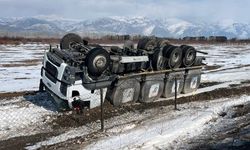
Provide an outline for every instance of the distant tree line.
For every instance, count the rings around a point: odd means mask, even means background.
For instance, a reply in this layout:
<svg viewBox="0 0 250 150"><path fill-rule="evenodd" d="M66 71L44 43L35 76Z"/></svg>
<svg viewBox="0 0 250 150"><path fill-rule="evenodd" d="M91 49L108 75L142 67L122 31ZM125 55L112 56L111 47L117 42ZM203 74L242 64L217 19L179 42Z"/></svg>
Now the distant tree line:
<svg viewBox="0 0 250 150"><path fill-rule="evenodd" d="M140 39L145 37L154 38L159 38L168 40L172 42L176 42L189 43L187 42L196 43L207 43L216 42L220 43L227 42L250 43L250 39L242 39L232 38L230 39L225 36L211 36L207 37L203 36L188 36L181 38L167 38L152 36L132 35L113 35L115 34L110 35L106 35L90 34L91 33L86 34L80 33L79 35L83 37L85 39L91 42L98 43L119 43L123 42L127 40L131 40L135 42L136 42ZM0 44L8 43L8 41L13 41L25 43L28 42L35 42L52 43L60 41L58 40L65 34L59 34L54 36L50 35L46 36L47 35L37 33L35 34L31 34L25 33L27 34L22 33L24 34L12 34L6 35L0 34Z"/></svg>
<svg viewBox="0 0 250 150"><path fill-rule="evenodd" d="M165 39L170 41L174 41L179 42L177 41L188 42L216 42L220 43L227 42L250 42L250 39L244 39L230 38L230 39L225 36L211 36L207 37L203 36L188 36L181 38L167 38L151 36L133 35L107 35L103 36L96 39L107 41L123 41L128 40L137 41L142 38L146 37L157 38ZM91 39L90 37L89 39Z"/></svg>

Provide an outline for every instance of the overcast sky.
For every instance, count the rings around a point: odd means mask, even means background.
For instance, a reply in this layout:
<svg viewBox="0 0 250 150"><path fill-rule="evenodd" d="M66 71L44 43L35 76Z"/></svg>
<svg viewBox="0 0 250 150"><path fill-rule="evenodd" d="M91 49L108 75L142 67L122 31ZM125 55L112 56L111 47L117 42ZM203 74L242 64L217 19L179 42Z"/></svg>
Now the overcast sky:
<svg viewBox="0 0 250 150"><path fill-rule="evenodd" d="M184 19L212 21L230 20L242 22L250 22L250 0L0 0L0 17L25 17L43 15L55 15L67 18L76 19L82 19L80 20L95 18L105 17L112 16L144 16L152 18L179 18Z"/></svg>

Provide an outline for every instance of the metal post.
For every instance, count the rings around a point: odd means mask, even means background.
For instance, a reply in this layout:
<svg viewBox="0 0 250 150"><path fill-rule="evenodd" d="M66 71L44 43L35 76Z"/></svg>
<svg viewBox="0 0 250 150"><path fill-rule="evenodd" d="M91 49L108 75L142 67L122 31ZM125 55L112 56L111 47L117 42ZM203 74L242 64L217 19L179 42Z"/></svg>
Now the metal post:
<svg viewBox="0 0 250 150"><path fill-rule="evenodd" d="M100 93L101 107L101 131L104 131L104 116L103 103L103 89L100 89Z"/></svg>
<svg viewBox="0 0 250 150"><path fill-rule="evenodd" d="M174 105L175 108L173 109L177 110L177 78L175 76L175 97L174 104L175 106Z"/></svg>

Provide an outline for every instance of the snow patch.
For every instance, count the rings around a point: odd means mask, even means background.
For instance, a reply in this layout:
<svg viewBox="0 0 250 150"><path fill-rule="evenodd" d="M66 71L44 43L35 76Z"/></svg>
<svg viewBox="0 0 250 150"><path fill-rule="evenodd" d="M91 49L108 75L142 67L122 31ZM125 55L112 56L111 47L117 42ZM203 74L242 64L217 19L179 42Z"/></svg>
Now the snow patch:
<svg viewBox="0 0 250 150"><path fill-rule="evenodd" d="M53 109L54 105L52 103L48 98L46 94L37 94L39 95L23 98L25 97L17 97L13 99L9 100L1 100L0 103L0 138L1 140L5 140L14 137L21 136L30 135L47 131L51 130L50 129L49 127L45 126L46 121L52 119L48 116L55 115L58 113L54 113ZM44 104L40 106L38 104ZM51 108L50 110L47 108ZM32 100L29 99L32 98Z"/></svg>
<svg viewBox="0 0 250 150"><path fill-rule="evenodd" d="M151 35L152 31L154 30L155 26L153 26L153 25L149 27L143 30L145 31L143 33L148 36Z"/></svg>
<svg viewBox="0 0 250 150"><path fill-rule="evenodd" d="M230 107L248 102L250 101L250 96L243 96L238 99L222 99L215 102L208 102L204 103L198 102L188 104L180 105L181 111L179 112L174 112L172 111L167 114L160 115L150 120L145 121L139 126L131 130L127 130L122 133L111 136L107 138L103 138L91 144L83 149L153 149L151 148L160 149L166 147L176 139L182 136L187 136L191 137L197 135L201 133L208 122L214 118L218 117L219 113L226 110Z"/></svg>

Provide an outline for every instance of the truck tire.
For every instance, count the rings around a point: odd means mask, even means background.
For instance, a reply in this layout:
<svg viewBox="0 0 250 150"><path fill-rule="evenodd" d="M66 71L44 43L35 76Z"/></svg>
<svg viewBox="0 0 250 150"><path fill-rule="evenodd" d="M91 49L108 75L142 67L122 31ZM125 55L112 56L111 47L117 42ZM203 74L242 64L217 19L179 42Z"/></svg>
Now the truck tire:
<svg viewBox="0 0 250 150"><path fill-rule="evenodd" d="M162 54L162 50L160 48L156 48L155 47L154 52L152 56L152 66L154 70L163 70L164 68L164 64L165 64L164 62L165 60Z"/></svg>
<svg viewBox="0 0 250 150"><path fill-rule="evenodd" d="M164 47L163 50L163 56L164 56L166 60L165 64L165 68L171 68L169 69L178 68L180 67L182 63L181 64L182 60L182 51L179 47L170 45L168 45Z"/></svg>
<svg viewBox="0 0 250 150"><path fill-rule="evenodd" d="M191 66L195 63L196 57L196 51L194 47L185 45L183 45L179 47L182 49L182 66L186 67L190 67Z"/></svg>
<svg viewBox="0 0 250 150"><path fill-rule="evenodd" d="M86 65L88 69L88 73L92 76L97 77L99 76L109 67L110 63L110 55L105 49L101 48L94 48L87 54L86 59L85 65Z"/></svg>
<svg viewBox="0 0 250 150"><path fill-rule="evenodd" d="M171 43L167 40L162 39L158 39L157 42L158 47L162 48L167 45L171 45L168 43Z"/></svg>
<svg viewBox="0 0 250 150"><path fill-rule="evenodd" d="M73 33L69 33L67 34L61 39L60 44L60 48L63 49L70 49L70 47L71 43L79 43L83 44L83 40L82 39L79 35Z"/></svg>
<svg viewBox="0 0 250 150"><path fill-rule="evenodd" d="M145 44L144 49L148 51L153 51L157 46L158 48L158 43L157 39L152 39L148 40Z"/></svg>

